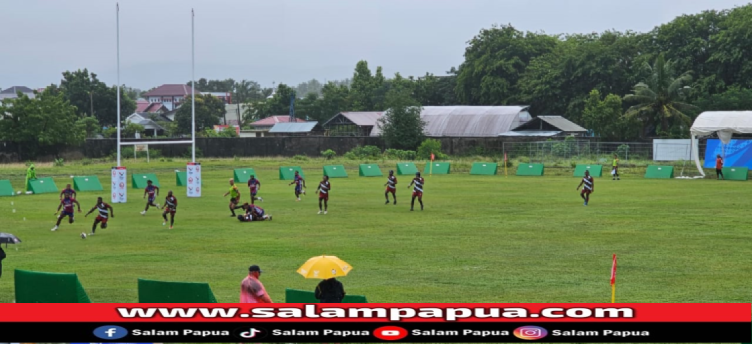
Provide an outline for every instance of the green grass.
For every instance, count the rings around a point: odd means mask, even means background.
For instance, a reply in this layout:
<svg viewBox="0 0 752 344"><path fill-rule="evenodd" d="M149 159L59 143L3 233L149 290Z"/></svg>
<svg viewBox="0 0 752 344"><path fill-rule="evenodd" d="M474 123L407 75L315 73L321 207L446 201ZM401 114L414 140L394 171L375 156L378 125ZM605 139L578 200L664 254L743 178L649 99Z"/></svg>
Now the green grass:
<svg viewBox="0 0 752 344"><path fill-rule="evenodd" d="M175 229L163 228L158 210L141 217L143 190L129 189L128 204L114 204L116 217L94 237L82 241L78 234L89 231L94 217L77 213L74 225L62 224L59 232L51 232L58 195L51 194L0 198L1 230L14 233L24 241L19 247L8 246L0 288L0 302L14 302L13 273L14 268L42 271L77 273L93 302L137 302L137 278L210 283L219 302L237 302L239 285L250 264L259 264L265 272L261 277L274 302L284 302L284 288L313 289L317 282L298 275L295 270L312 255L337 255L353 265L353 273L342 279L348 293L366 295L370 302L609 302L611 254L618 253L617 302L748 302L752 297L751 234L748 223L749 184L742 182L720 182L713 180L643 180L644 169L624 169L622 181L596 177L596 190L588 207L584 207L575 188L579 182L568 168L546 169L547 177L515 177L512 167L508 176L470 176L465 173L442 176L426 176L425 211L409 212L409 175L398 178L399 205L383 205L384 178L357 178L358 162L343 160L202 160L204 187L201 199L187 199L184 187L175 187L175 169L185 170L185 159L168 162L124 162L131 173L157 172L164 196L169 188L176 192L180 203ZM274 222L242 223L230 217L225 194L233 168L254 167L262 184L263 208L274 215ZM65 167L37 164L38 176L53 176L61 190L73 175L98 174L106 191L78 193L85 214L99 195L109 198L109 164L97 163L88 165L69 164ZM345 163L350 178L333 179L329 215L317 215L315 188L322 174L321 165ZM310 193L297 203L291 186L278 179L278 165L303 165ZM0 179L10 179L17 190L23 185L24 165L0 165ZM381 165L384 173L394 166L394 161L370 161ZM247 189L243 188L243 200L248 200Z"/></svg>

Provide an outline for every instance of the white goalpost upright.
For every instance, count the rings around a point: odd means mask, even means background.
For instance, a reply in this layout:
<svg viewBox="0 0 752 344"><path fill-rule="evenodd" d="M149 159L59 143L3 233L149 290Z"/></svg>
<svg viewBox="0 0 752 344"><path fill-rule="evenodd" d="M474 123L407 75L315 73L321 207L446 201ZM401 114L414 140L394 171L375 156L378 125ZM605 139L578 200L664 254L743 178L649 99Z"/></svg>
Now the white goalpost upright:
<svg viewBox="0 0 752 344"><path fill-rule="evenodd" d="M192 59L191 74L191 106L192 110L191 119L191 140L163 141L137 141L121 142L121 130L122 126L121 117L120 96L121 92L120 73L119 18L119 3L116 3L116 33L117 55L117 166L112 168L111 175L112 203L126 203L127 199L127 168L121 165L121 146L133 146L150 145L191 144L192 156L191 162L187 163L187 197L200 197L201 193L201 172L200 163L196 162L195 151L196 153L195 116L195 50L194 27L194 9L191 10Z"/></svg>

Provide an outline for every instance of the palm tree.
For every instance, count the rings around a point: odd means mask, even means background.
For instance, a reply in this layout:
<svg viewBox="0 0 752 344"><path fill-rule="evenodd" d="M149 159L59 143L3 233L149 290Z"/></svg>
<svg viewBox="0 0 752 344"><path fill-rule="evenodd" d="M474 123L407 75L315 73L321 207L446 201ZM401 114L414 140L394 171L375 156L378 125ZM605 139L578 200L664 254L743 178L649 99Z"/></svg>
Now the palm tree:
<svg viewBox="0 0 752 344"><path fill-rule="evenodd" d="M652 123L657 125L659 122L663 132L668 132L670 125L670 119L675 124L691 126L691 117L686 113L698 110L694 105L684 102L691 87L687 85L692 81L691 71L687 71L676 77L675 63L670 60L666 61L661 53L651 67L647 62L643 66L649 74L647 81L636 84L633 89L633 94L627 95L623 98L625 102L637 103L625 112L626 117L637 118L644 123L641 136L645 134L645 128Z"/></svg>

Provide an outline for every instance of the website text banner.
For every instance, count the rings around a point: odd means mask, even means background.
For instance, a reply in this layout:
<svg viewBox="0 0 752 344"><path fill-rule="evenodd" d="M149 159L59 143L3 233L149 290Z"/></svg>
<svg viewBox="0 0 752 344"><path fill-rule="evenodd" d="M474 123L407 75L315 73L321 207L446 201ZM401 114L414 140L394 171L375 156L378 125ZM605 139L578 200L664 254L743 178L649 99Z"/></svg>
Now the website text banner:
<svg viewBox="0 0 752 344"><path fill-rule="evenodd" d="M416 343L498 343L521 342L584 343L737 343L751 342L751 323L731 322L714 323L672 322L526 322L522 323L462 322L443 323L431 322L414 322L398 323L336 322L323 323L301 322L217 322L89 323L0 323L0 331L4 340L9 342L64 343L93 343L97 342L138 343L267 343L362 343L394 341Z"/></svg>
<svg viewBox="0 0 752 344"><path fill-rule="evenodd" d="M560 304L445 304L271 304L267 305L253 304L12 304L0 304L0 323L35 322L87 322L91 323L110 322L254 322L378 322L386 323L425 322L532 322L622 322L674 322L713 323L752 322L752 304L708 303L653 304L578 304L574 303Z"/></svg>

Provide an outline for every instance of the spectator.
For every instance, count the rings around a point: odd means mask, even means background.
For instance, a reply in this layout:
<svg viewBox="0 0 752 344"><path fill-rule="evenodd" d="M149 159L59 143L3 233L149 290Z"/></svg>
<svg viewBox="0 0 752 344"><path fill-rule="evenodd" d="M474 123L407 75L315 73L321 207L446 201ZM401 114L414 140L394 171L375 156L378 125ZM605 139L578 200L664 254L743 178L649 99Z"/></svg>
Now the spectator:
<svg viewBox="0 0 752 344"><path fill-rule="evenodd" d="M0 278L2 275L2 260L6 258L6 255L1 246L0 249Z"/></svg>
<svg viewBox="0 0 752 344"><path fill-rule="evenodd" d="M322 303L341 303L346 293L345 292L342 283L334 278L332 278L321 281L316 288L315 293L315 297Z"/></svg>
<svg viewBox="0 0 752 344"><path fill-rule="evenodd" d="M722 170L723 166L723 160L720 154L717 155L716 163L716 167L717 179L720 180L722 179L725 180Z"/></svg>
<svg viewBox="0 0 752 344"><path fill-rule="evenodd" d="M240 303L272 303L272 302L259 278L262 271L258 265L251 265L249 268L249 274L241 283Z"/></svg>
<svg viewBox="0 0 752 344"><path fill-rule="evenodd" d="M26 192L30 191L29 184L30 181L36 179L36 174L34 165L33 162L27 170L26 181L25 190Z"/></svg>

